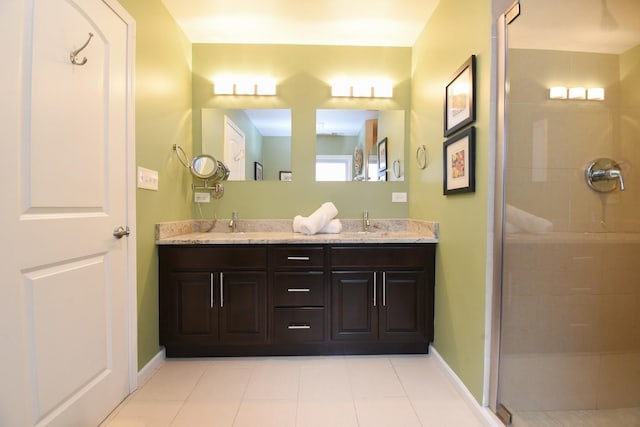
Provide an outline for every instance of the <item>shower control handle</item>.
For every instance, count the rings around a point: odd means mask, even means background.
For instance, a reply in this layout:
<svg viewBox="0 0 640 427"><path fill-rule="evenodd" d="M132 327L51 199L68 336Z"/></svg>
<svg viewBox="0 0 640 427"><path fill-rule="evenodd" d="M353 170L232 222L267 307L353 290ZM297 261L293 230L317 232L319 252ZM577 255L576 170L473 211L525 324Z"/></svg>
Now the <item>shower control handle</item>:
<svg viewBox="0 0 640 427"><path fill-rule="evenodd" d="M624 191L625 187L622 171L618 163L611 159L607 158L599 158L590 163L585 170L585 179L590 188L598 192L610 192L619 187L620 191Z"/></svg>

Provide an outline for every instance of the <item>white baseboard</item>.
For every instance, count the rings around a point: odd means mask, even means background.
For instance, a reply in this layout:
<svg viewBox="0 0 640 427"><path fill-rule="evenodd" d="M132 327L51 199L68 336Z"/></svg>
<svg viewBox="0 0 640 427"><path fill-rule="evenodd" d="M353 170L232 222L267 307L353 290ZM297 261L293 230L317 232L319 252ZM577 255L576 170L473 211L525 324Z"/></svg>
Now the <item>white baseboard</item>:
<svg viewBox="0 0 640 427"><path fill-rule="evenodd" d="M482 407L461 380L432 345L430 345L429 352L441 366L451 382L460 393L474 413L475 417L486 426L491 427L504 427L504 426L488 407Z"/></svg>
<svg viewBox="0 0 640 427"><path fill-rule="evenodd" d="M164 346L138 373L137 381L138 387L139 387L145 383L162 364L166 359Z"/></svg>

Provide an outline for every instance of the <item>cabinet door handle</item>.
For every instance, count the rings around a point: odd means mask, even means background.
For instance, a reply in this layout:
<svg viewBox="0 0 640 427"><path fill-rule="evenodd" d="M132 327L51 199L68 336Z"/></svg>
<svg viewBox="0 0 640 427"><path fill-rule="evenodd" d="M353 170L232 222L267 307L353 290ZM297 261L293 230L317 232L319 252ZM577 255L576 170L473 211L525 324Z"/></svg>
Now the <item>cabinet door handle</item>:
<svg viewBox="0 0 640 427"><path fill-rule="evenodd" d="M376 307L377 305L377 295L376 297L377 291L377 275L375 271L373 274L373 306Z"/></svg>
<svg viewBox="0 0 640 427"><path fill-rule="evenodd" d="M224 275L221 271L220 276L220 307L223 308L224 304Z"/></svg>
<svg viewBox="0 0 640 427"><path fill-rule="evenodd" d="M287 260L302 261L309 261L311 257L307 256L287 256Z"/></svg>
<svg viewBox="0 0 640 427"><path fill-rule="evenodd" d="M312 326L304 324L306 325L288 325L287 329L292 330L309 329L311 329L311 327Z"/></svg>
<svg viewBox="0 0 640 427"><path fill-rule="evenodd" d="M213 308L214 306L214 275L212 272L210 275L210 307Z"/></svg>
<svg viewBox="0 0 640 427"><path fill-rule="evenodd" d="M383 306L386 307L386 272L383 272Z"/></svg>
<svg viewBox="0 0 640 427"><path fill-rule="evenodd" d="M310 292L310 289L308 288L288 288L287 291L290 292Z"/></svg>

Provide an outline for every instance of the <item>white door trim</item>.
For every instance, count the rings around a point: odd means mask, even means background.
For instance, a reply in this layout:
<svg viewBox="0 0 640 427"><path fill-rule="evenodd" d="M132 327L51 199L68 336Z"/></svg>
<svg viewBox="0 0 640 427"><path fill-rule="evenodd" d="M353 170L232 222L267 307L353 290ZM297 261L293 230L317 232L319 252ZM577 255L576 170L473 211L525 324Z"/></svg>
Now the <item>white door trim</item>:
<svg viewBox="0 0 640 427"><path fill-rule="evenodd" d="M117 0L101 0L107 5L120 17L127 27L127 92L126 107L127 111L126 150L127 211L126 218L131 233L127 238L127 304L129 340L129 393L133 392L138 387L137 316L137 261L136 252L137 248L136 239L137 232L136 215L136 184L135 129L135 98L136 28L135 20Z"/></svg>

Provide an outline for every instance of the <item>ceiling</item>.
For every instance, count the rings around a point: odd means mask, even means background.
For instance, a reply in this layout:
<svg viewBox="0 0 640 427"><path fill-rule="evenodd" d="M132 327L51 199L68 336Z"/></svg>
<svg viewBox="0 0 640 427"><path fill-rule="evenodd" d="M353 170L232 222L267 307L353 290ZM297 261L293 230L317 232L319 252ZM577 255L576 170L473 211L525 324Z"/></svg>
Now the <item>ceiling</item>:
<svg viewBox="0 0 640 427"><path fill-rule="evenodd" d="M412 47L440 0L161 0L192 43L275 44L376 46ZM636 45L640 39L640 0L521 0L522 13L513 27L512 47L594 52L619 54Z"/></svg>
<svg viewBox="0 0 640 427"><path fill-rule="evenodd" d="M509 45L514 48L547 49L566 51L586 52L620 54L640 44L640 0L521 0L521 14L509 29Z"/></svg>
<svg viewBox="0 0 640 427"><path fill-rule="evenodd" d="M412 47L440 0L161 0L192 43L288 44Z"/></svg>

